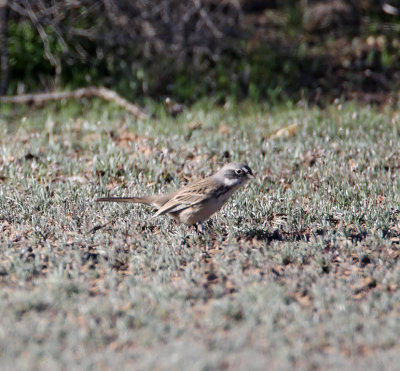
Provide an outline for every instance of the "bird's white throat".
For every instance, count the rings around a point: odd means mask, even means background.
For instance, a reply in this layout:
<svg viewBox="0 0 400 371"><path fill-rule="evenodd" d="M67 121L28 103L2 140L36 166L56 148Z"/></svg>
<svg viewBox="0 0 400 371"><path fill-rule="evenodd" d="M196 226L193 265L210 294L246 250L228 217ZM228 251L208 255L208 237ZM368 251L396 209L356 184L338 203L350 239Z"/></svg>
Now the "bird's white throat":
<svg viewBox="0 0 400 371"><path fill-rule="evenodd" d="M239 178L235 179L229 178L224 178L224 185L228 187L236 187L246 182L244 180Z"/></svg>

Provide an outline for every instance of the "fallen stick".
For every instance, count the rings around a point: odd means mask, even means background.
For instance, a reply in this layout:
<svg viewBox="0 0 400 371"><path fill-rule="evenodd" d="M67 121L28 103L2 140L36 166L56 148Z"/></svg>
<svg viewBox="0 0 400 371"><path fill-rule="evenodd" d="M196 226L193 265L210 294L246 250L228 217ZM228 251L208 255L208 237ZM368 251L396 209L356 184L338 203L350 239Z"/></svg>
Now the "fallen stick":
<svg viewBox="0 0 400 371"><path fill-rule="evenodd" d="M24 103L41 104L51 100L74 99L80 99L86 97L98 97L108 101L110 101L123 108L140 119L146 119L148 116L146 112L134 104L122 97L114 91L104 87L88 87L73 91L61 92L51 92L43 93L25 94L13 96L0 96L0 103Z"/></svg>

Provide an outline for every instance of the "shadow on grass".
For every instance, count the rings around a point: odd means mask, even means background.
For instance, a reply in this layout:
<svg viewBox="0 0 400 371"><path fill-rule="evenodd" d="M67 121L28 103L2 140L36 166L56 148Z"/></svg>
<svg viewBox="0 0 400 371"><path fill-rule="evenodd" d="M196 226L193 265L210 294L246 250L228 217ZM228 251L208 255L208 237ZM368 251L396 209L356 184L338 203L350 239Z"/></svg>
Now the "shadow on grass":
<svg viewBox="0 0 400 371"><path fill-rule="evenodd" d="M254 228L246 231L238 235L238 239L252 240L255 239L259 241L264 241L268 242L277 241L288 241L286 242L295 241L300 241L302 240L308 242L310 239L310 232L305 232L299 231L287 232L277 229L270 231L258 228Z"/></svg>

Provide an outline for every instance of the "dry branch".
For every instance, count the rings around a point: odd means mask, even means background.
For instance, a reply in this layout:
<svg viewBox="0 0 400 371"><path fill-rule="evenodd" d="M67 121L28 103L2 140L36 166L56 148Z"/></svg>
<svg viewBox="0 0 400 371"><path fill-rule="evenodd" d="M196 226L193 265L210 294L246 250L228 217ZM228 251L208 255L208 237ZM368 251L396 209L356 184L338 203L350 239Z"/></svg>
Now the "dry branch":
<svg viewBox="0 0 400 371"><path fill-rule="evenodd" d="M72 99L76 99L96 97L102 98L102 99L113 102L120 107L131 113L138 118L143 120L148 117L147 113L141 108L122 97L114 91L103 87L90 87L68 92L50 92L44 93L26 94L14 96L4 96L0 97L0 103L20 103L42 104L52 100Z"/></svg>

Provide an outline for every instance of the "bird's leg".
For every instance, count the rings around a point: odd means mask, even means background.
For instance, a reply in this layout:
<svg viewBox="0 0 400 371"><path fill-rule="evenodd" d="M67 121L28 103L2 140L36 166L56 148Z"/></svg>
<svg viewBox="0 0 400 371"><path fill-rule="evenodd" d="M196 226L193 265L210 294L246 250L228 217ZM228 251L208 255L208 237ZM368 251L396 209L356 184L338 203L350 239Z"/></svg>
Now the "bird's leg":
<svg viewBox="0 0 400 371"><path fill-rule="evenodd" d="M203 222L201 221L196 224L196 228L198 232L203 233L205 232L205 228Z"/></svg>

